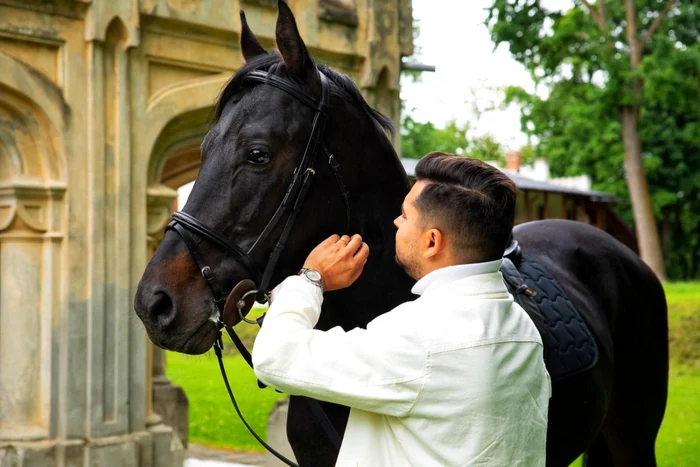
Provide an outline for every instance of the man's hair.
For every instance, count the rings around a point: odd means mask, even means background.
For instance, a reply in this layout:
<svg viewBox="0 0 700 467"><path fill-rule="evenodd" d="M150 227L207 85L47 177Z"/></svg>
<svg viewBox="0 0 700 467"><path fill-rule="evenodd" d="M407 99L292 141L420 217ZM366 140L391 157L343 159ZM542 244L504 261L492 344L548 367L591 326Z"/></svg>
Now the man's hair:
<svg viewBox="0 0 700 467"><path fill-rule="evenodd" d="M418 181L422 181L427 184L414 202L424 221L433 224L443 232L452 246L458 260L487 261L498 259L502 257L513 228L516 196L516 188L512 180L501 171L479 160L434 151L421 159L416 166L415 173Z"/></svg>

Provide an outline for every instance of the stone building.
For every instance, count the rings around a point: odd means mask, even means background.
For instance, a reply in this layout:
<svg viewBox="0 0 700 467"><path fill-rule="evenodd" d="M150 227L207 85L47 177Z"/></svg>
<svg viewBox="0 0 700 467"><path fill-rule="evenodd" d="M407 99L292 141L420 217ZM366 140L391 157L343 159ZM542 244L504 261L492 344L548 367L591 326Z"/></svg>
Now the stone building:
<svg viewBox="0 0 700 467"><path fill-rule="evenodd" d="M193 179L199 167L199 144L207 130L210 108L221 88L241 63L238 10L244 8L251 26L264 45L272 48L276 9L275 0L0 0L0 466L172 466L182 464L182 438L152 409L152 379L166 393L177 393L164 377L161 355L154 353L132 308L132 297L141 274L167 222L177 187ZM401 57L412 54L411 0L289 0L307 45L317 60L351 76L373 105L399 123L399 76ZM165 414L169 420L184 417L177 414Z"/></svg>

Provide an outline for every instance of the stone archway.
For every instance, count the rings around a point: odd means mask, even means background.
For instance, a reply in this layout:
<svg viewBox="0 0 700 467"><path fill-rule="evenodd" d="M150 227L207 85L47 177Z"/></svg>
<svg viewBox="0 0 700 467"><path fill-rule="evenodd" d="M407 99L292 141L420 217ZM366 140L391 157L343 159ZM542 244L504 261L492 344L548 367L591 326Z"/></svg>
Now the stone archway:
<svg viewBox="0 0 700 467"><path fill-rule="evenodd" d="M149 186L159 183L173 189L195 180L200 164L200 145L209 128L211 107L203 108L186 112L172 119L163 129L154 147L151 165L149 169Z"/></svg>
<svg viewBox="0 0 700 467"><path fill-rule="evenodd" d="M199 147L209 128L209 116L211 112L211 107L203 107L186 111L174 117L166 124L162 128L154 143L147 170L147 216L147 229L149 246L148 257L151 257L162 237L162 231L169 221L173 202L177 196L177 188L195 179L200 166L200 152Z"/></svg>

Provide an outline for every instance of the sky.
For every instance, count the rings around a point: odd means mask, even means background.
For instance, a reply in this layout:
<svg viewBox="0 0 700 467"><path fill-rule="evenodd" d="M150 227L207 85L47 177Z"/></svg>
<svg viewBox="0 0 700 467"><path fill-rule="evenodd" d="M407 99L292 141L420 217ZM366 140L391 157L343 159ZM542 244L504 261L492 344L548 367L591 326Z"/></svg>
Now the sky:
<svg viewBox="0 0 700 467"><path fill-rule="evenodd" d="M490 134L508 149L517 149L526 143L526 137L520 130L520 110L515 104L505 109L480 113L474 111L475 104L481 110L502 104L503 86L518 85L532 92L536 89L526 69L511 57L506 45L502 44L495 50L484 22L487 15L486 9L492 2L488 0L413 0L413 16L418 22L420 34L415 44L420 47L419 62L436 66L436 73L424 72L420 83L413 83L408 79L402 78L401 96L405 103L405 108L416 120L424 122L429 121L440 127L454 118L460 125L468 120L475 134ZM547 0L542 3L549 8L565 8L571 0Z"/></svg>

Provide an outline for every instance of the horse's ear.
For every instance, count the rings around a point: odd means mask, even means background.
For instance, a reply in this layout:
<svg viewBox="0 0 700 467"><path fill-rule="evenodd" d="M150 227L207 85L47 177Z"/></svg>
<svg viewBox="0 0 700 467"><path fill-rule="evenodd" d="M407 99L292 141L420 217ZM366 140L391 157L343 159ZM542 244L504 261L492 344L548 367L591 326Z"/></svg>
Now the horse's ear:
<svg viewBox="0 0 700 467"><path fill-rule="evenodd" d="M241 28L240 47L246 61L248 61L252 58L261 55L267 55L267 52L257 39L249 27L243 10L240 10Z"/></svg>
<svg viewBox="0 0 700 467"><path fill-rule="evenodd" d="M289 72L303 82L315 69L315 65L299 33L295 19L291 10L284 0L278 0L279 11L276 28L276 39L278 50Z"/></svg>

